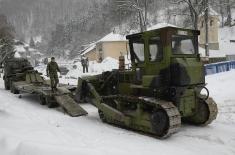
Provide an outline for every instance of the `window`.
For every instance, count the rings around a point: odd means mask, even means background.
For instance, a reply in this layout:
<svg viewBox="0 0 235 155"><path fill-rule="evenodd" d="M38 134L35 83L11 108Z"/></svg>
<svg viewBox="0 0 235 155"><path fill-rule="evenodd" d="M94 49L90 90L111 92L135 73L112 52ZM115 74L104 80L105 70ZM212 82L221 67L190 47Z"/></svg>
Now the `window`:
<svg viewBox="0 0 235 155"><path fill-rule="evenodd" d="M212 27L213 26L213 22L215 21L211 20L210 21L210 26Z"/></svg>
<svg viewBox="0 0 235 155"><path fill-rule="evenodd" d="M175 35L173 35L172 40L172 53L175 54L195 54L196 52L196 48L195 44L196 42L194 37L192 36Z"/></svg>
<svg viewBox="0 0 235 155"><path fill-rule="evenodd" d="M154 37L150 39L149 42L149 46L150 56L149 54L150 61L154 61L162 59L162 50L161 46L160 37Z"/></svg>
<svg viewBox="0 0 235 155"><path fill-rule="evenodd" d="M145 60L144 57L144 41L142 40L138 40L140 41L134 41L133 44L133 51L135 55L135 56L138 60L139 61L144 61Z"/></svg>

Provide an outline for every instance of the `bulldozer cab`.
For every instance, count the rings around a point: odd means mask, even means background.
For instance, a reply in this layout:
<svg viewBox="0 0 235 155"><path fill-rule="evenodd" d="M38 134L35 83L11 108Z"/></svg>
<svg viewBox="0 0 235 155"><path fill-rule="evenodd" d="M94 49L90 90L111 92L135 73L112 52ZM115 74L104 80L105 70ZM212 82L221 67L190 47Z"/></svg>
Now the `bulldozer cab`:
<svg viewBox="0 0 235 155"><path fill-rule="evenodd" d="M159 29L153 30L127 36L127 38L129 41L131 60L132 64L132 68L136 75L135 78L135 83L141 84L147 87L151 86L154 87L161 85L179 85L177 86L190 85L204 83L202 72L203 66L200 60L200 56L198 53L198 35L201 33L198 31L192 30L173 27L166 27ZM155 81L150 80L155 78Z"/></svg>

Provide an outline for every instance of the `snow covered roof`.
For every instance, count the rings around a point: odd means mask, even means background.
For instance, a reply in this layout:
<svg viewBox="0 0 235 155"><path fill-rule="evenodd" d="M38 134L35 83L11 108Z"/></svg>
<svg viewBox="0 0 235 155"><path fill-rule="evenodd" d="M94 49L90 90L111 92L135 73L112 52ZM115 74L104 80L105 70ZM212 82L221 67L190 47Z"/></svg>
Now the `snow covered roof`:
<svg viewBox="0 0 235 155"><path fill-rule="evenodd" d="M87 46L89 47L85 49L84 52L83 51L81 55L87 54L88 53L96 48L96 44L94 43L92 44L89 46Z"/></svg>
<svg viewBox="0 0 235 155"><path fill-rule="evenodd" d="M167 23L159 23L157 24L152 26L146 29L149 31L149 30L153 30L162 28L167 27L177 27L177 26Z"/></svg>
<svg viewBox="0 0 235 155"><path fill-rule="evenodd" d="M127 41L125 36L123 35L112 32L110 33L104 37L100 40L97 42L105 42L120 41Z"/></svg>

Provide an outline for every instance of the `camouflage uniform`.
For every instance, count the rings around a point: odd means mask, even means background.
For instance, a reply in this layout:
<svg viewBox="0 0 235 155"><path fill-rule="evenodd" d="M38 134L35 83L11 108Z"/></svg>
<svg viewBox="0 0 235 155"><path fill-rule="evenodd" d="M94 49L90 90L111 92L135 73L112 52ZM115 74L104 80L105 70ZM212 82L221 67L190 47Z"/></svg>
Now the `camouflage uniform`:
<svg viewBox="0 0 235 155"><path fill-rule="evenodd" d="M83 73L84 73L88 72L88 68L89 62L88 58L82 58L81 62L83 69Z"/></svg>
<svg viewBox="0 0 235 155"><path fill-rule="evenodd" d="M61 71L60 70L58 64L55 62L49 62L47 66L47 75L49 75L51 81L51 85L52 89L55 89L56 88L58 83L59 83L58 74L56 73Z"/></svg>

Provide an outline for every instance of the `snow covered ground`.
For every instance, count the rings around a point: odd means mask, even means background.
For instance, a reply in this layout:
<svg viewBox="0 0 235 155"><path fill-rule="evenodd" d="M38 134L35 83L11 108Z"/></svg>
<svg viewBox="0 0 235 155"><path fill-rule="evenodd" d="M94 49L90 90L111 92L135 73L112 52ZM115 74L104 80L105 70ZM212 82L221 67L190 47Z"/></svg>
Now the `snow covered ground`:
<svg viewBox="0 0 235 155"><path fill-rule="evenodd" d="M83 71L82 67L81 62L71 63L73 62L62 63L59 59L57 62L59 66L65 66L70 70L66 76L64 78L76 79L79 77L90 75L95 75L100 74L105 71L111 71L114 69L118 69L119 65L119 64L118 60L115 59L110 57L106 57L102 62L103 63L98 63L95 61L91 61L90 60L88 69L89 73L83 73ZM35 68L35 69L42 73L44 74L42 75L46 75L46 65L41 65ZM72 67L75 65L78 67L76 69ZM130 63L130 61L126 61L129 63Z"/></svg>
<svg viewBox="0 0 235 155"><path fill-rule="evenodd" d="M17 95L10 94L10 92L4 90L3 80L0 78L0 154L3 155L76 155L129 155L133 154L138 155L147 155L170 155L174 154L187 155L206 155L210 154L217 155L235 155L235 97L234 93L235 83L235 70L229 72L208 76L206 78L210 92L218 104L219 110L219 114L217 120L207 127L199 127L183 125L179 132L164 140L160 140L147 136L108 125L101 122L98 116L96 108L88 104L81 105L89 112L88 116L73 118L61 112L60 109L49 109L45 106L41 106L38 102L37 96L25 95L20 100Z"/></svg>

